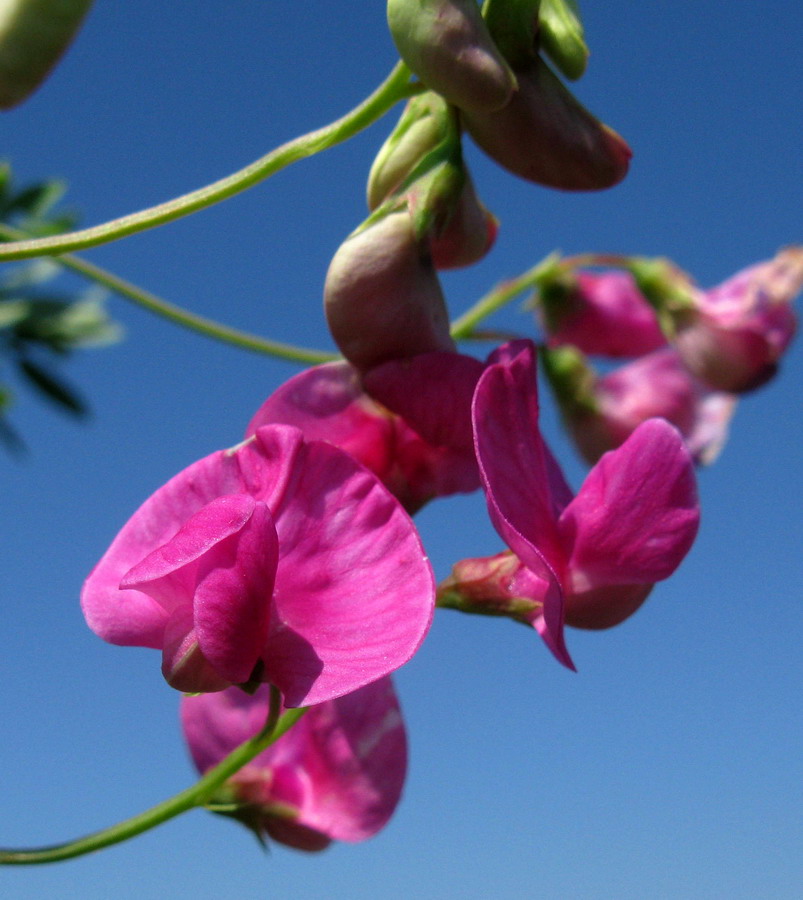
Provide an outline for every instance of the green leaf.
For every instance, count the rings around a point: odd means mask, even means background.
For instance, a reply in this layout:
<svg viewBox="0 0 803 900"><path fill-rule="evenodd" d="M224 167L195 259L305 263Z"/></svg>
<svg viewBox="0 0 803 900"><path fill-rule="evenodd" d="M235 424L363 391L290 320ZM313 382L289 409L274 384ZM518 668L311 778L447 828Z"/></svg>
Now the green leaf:
<svg viewBox="0 0 803 900"><path fill-rule="evenodd" d="M31 303L23 299L12 299L0 302L0 329L16 327L19 323L23 321L30 315L31 307Z"/></svg>
<svg viewBox="0 0 803 900"><path fill-rule="evenodd" d="M20 372L34 388L38 390L42 395L64 410L83 418L88 412L88 407L75 389L67 384L62 378L49 371L38 363L28 359L17 360Z"/></svg>

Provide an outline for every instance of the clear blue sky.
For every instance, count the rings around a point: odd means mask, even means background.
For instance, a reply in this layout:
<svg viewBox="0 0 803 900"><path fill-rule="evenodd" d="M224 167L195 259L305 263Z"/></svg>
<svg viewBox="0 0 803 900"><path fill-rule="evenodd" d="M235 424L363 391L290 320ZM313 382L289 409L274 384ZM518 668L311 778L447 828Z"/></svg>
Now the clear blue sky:
<svg viewBox="0 0 803 900"><path fill-rule="evenodd" d="M244 829L199 810L101 855L45 868L0 871L0 895L12 899L80 896L82 900L257 897L332 898L798 898L802 889L800 651L803 641L800 465L803 353L798 342L774 382L742 402L722 458L700 477L704 525L682 569L628 622L611 632L568 634L578 675L560 669L533 633L513 624L440 613L422 651L397 677L411 742L411 768L403 802L387 830L370 842L310 857L278 847L265 858ZM172 474L212 450L234 444L264 396L297 369L187 334L114 298L110 306L128 330L124 344L79 355L64 370L90 396L92 421L80 426L22 395L13 420L34 450L27 460L1 459L3 652L0 656L0 700L7 724L0 750L1 846L64 841L132 814L185 786L193 776L177 729L177 696L161 679L157 652L107 646L86 629L77 603L81 582L132 510ZM472 148L468 154L480 196L503 222L498 246L481 265L443 279L454 315L501 278L519 273L552 249L666 254L708 286L802 238L800 143L803 120L798 48L803 16L796 0L676 3L583 2L592 58L576 93L629 140L635 154L630 178L609 193L569 196L528 185L496 169ZM1 150L24 182L61 174L87 225L184 193L235 170L280 142L339 116L374 88L396 61L379 0L165 4L156 0L98 1L74 47L48 83L26 104L0 119ZM88 257L184 307L278 339L331 348L319 308L328 258L364 216L364 179L374 153L396 117L392 115L354 142L290 169L249 193L189 219L91 252ZM440 578L458 558L500 550L479 495L434 504L419 516L422 533ZM546 410L547 431L575 486L584 472ZM526 333L530 322L512 309L492 324Z"/></svg>

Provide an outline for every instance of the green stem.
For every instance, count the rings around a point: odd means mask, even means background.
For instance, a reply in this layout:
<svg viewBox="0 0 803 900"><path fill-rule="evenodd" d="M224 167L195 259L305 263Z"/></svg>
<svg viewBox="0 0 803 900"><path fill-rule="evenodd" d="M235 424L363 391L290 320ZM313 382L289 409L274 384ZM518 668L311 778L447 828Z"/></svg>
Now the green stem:
<svg viewBox="0 0 803 900"><path fill-rule="evenodd" d="M490 291L461 316L452 323L451 334L455 340L466 339L472 336L477 326L489 316L513 300L522 293L533 288L544 272L556 265L556 255L552 254L519 276L505 281Z"/></svg>
<svg viewBox="0 0 803 900"><path fill-rule="evenodd" d="M62 861L90 853L134 837L167 821L193 808L203 805L225 781L284 734L307 711L303 708L290 710L280 717L272 729L268 723L257 735L243 743L191 787L136 816L108 828L70 842L41 848L0 850L0 864L38 864Z"/></svg>
<svg viewBox="0 0 803 900"><path fill-rule="evenodd" d="M330 124L289 141L239 171L202 188L153 207L89 228L61 235L17 242L0 248L0 260L10 260L57 254L96 246L170 222L229 198L255 185L298 160L309 157L346 140L375 122L400 100L423 91L423 86L410 83L410 70L400 61L381 85L353 110Z"/></svg>
<svg viewBox="0 0 803 900"><path fill-rule="evenodd" d="M99 284L142 307L176 324L202 334L207 337L251 351L299 363L318 364L339 358L334 354L274 341L242 331L190 312L132 284L108 271L76 256L66 254L55 258L55 262ZM0 239L15 239L25 233L0 223Z"/></svg>

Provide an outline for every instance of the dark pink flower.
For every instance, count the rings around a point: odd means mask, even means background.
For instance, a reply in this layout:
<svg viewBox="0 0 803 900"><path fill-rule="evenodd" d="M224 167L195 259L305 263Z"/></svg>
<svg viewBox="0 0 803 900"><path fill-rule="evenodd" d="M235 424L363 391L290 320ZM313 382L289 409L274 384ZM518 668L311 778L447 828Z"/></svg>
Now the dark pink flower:
<svg viewBox="0 0 803 900"><path fill-rule="evenodd" d="M729 423L738 400L734 395L711 390L687 371L676 351L668 347L648 354L600 377L573 348L563 347L543 352L545 367L558 399L564 421L583 457L592 465L606 452L620 446L641 423L653 418L663 418L675 426L682 435L695 462L708 465L715 460L727 440Z"/></svg>
<svg viewBox="0 0 803 900"><path fill-rule="evenodd" d="M265 424L280 423L297 426L308 440L325 440L346 451L373 472L412 514L431 498L476 490L480 484L473 446L470 415L471 397L484 365L477 360L454 353L436 352L385 364L361 377L355 368L343 361L311 368L290 379L269 397L248 425L247 437ZM363 383L371 389L370 397Z"/></svg>
<svg viewBox="0 0 803 900"><path fill-rule="evenodd" d="M803 285L803 247L791 247L782 251L773 259L747 268L720 285L706 292L697 292L695 305L689 310L681 310L678 315L675 345L685 364L694 375L715 389L736 393L752 390L764 384L775 374L781 357L793 338L796 328L796 319L791 304Z"/></svg>
<svg viewBox="0 0 803 900"><path fill-rule="evenodd" d="M541 286L541 300L542 318L550 347L572 344L585 353L614 357L637 357L666 345L666 339L659 325L655 312L638 289L632 274L622 271L609 271L601 273L582 272L561 274L552 281Z"/></svg>
<svg viewBox="0 0 803 900"><path fill-rule="evenodd" d="M321 441L307 441L296 427L270 424L236 447L210 455L181 472L146 501L123 528L84 584L82 606L90 628L110 643L162 649L164 676L174 688L191 692L220 690L230 685L266 681L278 686L288 706L310 705L346 694L395 670L414 654L430 625L434 599L433 576L415 528L406 513L377 479L345 452Z"/></svg>
<svg viewBox="0 0 803 900"><path fill-rule="evenodd" d="M496 557L460 564L440 594L458 595L457 601L442 604L495 613L504 612L502 600L506 594L512 603L510 613L534 625L559 661L572 666L563 638L563 622L580 627L601 628L621 622L644 601L654 582L668 578L690 549L699 524L699 510L692 462L679 433L665 421L656 418L640 425L620 448L604 455L574 497L539 431L534 348L530 342L516 342L500 349L479 381L473 407L476 449L491 519L520 565ZM459 603L461 565L472 569L466 604ZM484 576L491 580L489 609L482 610L481 589Z"/></svg>
<svg viewBox="0 0 803 900"><path fill-rule="evenodd" d="M288 732L234 775L211 800L233 808L228 814L237 817L261 836L267 835L281 843L303 850L321 850L333 840L356 842L370 838L386 824L400 799L407 766L407 741L400 708L389 676L344 696L312 707ZM219 693L182 698L181 723L195 765L202 774L213 767L240 744L258 733L266 721L269 691L264 685L252 696L235 687Z"/></svg>

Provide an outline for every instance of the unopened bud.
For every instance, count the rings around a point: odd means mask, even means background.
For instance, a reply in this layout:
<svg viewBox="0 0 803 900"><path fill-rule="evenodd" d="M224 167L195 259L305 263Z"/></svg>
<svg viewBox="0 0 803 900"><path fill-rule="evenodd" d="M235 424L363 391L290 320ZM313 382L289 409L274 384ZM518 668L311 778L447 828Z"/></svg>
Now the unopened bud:
<svg viewBox="0 0 803 900"><path fill-rule="evenodd" d="M507 103L516 85L515 77L491 38L475 0L388 0L387 15L392 37L402 59L427 87L441 95L451 104L476 111L491 111L499 109Z"/></svg>
<svg viewBox="0 0 803 900"><path fill-rule="evenodd" d="M566 77L575 80L582 76L586 68L589 51L584 39L584 32L576 0L542 0L539 12L539 39L542 48Z"/></svg>
<svg viewBox="0 0 803 900"><path fill-rule="evenodd" d="M327 320L334 339L346 359L363 371L389 360L406 358L434 350L452 350L455 346L449 334L449 319L442 291L432 262L425 255L415 237L411 218L406 209L390 214L347 239L338 250L331 262L324 287L324 303Z"/></svg>
<svg viewBox="0 0 803 900"><path fill-rule="evenodd" d="M599 190L615 185L626 175L632 153L624 140L585 109L551 71L545 62L539 58L532 67L517 74L519 89L508 104L500 111L481 114L466 110L462 116L466 129L481 148L507 170L527 180L550 187L566 190Z"/></svg>
<svg viewBox="0 0 803 900"><path fill-rule="evenodd" d="M380 149L373 163L369 174L367 190L368 208L373 211L389 196L398 189L423 158L445 140L449 139L454 124L445 101L435 93L429 91L409 100L399 121Z"/></svg>

